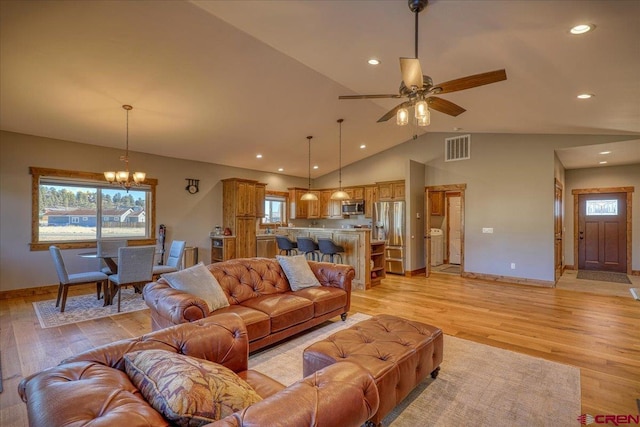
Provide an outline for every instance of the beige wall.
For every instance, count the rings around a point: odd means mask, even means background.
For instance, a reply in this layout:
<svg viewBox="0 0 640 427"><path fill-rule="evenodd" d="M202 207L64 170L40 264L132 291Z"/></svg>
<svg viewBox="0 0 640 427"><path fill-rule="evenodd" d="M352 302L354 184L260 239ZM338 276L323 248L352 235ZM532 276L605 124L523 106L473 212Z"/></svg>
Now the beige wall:
<svg viewBox="0 0 640 427"><path fill-rule="evenodd" d="M626 136L567 135L472 134L471 160L444 162L444 139L455 134L428 133L388 150L343 168L343 184L347 186L391 179L408 179L404 163L409 159L426 165L424 185L467 184L465 207L465 271L475 273L553 282L554 278L554 209L554 177L562 174L563 169L555 154L556 149L626 140ZM333 173L316 180L315 186L330 186L336 179ZM640 269L637 257L640 249L635 251L633 269ZM483 227L494 228L494 234L482 234ZM512 271L510 263L516 263L516 268Z"/></svg>
<svg viewBox="0 0 640 427"><path fill-rule="evenodd" d="M30 251L29 246L31 235L31 183L30 166L97 172L113 169L119 165L120 150L1 131L0 136L0 290L7 290L57 284L57 277L48 251ZM199 247L199 259L207 263L210 258L209 233L217 225L222 225L222 186L220 180L224 178L239 177L258 180L267 183L267 189L286 191L287 187L307 185L305 179L205 163L145 154L133 152L131 156L131 167L145 171L149 177L158 179L156 208L157 212L156 224L164 224L168 227L167 246L173 239L186 240L188 246ZM67 250L63 255L70 272L86 271L98 267L96 260L89 260L76 256L79 251ZM192 196L185 190L187 178L200 179L200 192Z"/></svg>

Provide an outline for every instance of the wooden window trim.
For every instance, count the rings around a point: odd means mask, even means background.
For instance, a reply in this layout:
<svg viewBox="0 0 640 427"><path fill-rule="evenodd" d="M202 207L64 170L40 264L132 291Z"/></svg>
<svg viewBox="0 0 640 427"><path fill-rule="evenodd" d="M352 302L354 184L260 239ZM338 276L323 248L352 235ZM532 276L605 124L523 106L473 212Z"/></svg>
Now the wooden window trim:
<svg viewBox="0 0 640 427"><path fill-rule="evenodd" d="M30 167L29 170L32 177L31 199L32 203L31 236L30 251L41 251L48 250L49 246L54 242L39 242L39 194L40 178L42 177L79 179L85 181L93 181L97 183L105 183L104 175L101 173L74 171L48 168ZM150 238L129 240L128 244L133 246L144 245L156 245L156 187L158 183L157 179L151 178L146 178L145 183L149 188L151 195L151 223ZM55 244L62 249L77 249L94 248L97 246L96 241L84 241L80 242L63 242Z"/></svg>

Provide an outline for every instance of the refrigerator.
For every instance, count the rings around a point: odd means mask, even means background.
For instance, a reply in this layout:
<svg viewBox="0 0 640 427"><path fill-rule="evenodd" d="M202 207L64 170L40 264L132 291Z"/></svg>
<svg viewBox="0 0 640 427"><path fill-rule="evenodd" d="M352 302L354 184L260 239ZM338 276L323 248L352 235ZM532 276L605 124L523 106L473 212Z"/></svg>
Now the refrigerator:
<svg viewBox="0 0 640 427"><path fill-rule="evenodd" d="M383 202L376 202L374 206L373 225L373 240L384 240L386 244L386 273L405 274L405 201L385 201Z"/></svg>

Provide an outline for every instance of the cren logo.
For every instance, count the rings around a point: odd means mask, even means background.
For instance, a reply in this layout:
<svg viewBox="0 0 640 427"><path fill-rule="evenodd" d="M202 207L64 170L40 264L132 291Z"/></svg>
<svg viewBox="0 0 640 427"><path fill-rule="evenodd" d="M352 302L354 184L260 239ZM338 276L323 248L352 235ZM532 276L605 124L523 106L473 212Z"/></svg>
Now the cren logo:
<svg viewBox="0 0 640 427"><path fill-rule="evenodd" d="M577 419L580 423L582 425L589 425L594 423L595 422L595 418L592 415L588 414L581 414Z"/></svg>

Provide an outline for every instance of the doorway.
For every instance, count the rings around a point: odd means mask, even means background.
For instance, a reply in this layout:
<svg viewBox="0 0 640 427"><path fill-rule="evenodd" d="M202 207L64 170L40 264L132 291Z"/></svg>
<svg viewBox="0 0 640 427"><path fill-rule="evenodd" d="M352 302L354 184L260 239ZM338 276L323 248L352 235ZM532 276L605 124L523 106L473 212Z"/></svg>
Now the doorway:
<svg viewBox="0 0 640 427"><path fill-rule="evenodd" d="M426 278L430 275L432 271L438 271L456 274L464 275L464 207L466 184L451 184L453 185L430 186L425 187L425 210L426 226L425 230Z"/></svg>
<svg viewBox="0 0 640 427"><path fill-rule="evenodd" d="M631 212L628 208L631 204L631 193L634 188L610 188L602 189L573 190L574 198L574 260L578 270L590 270L614 272L629 274L631 270L631 247L629 243L631 238Z"/></svg>

